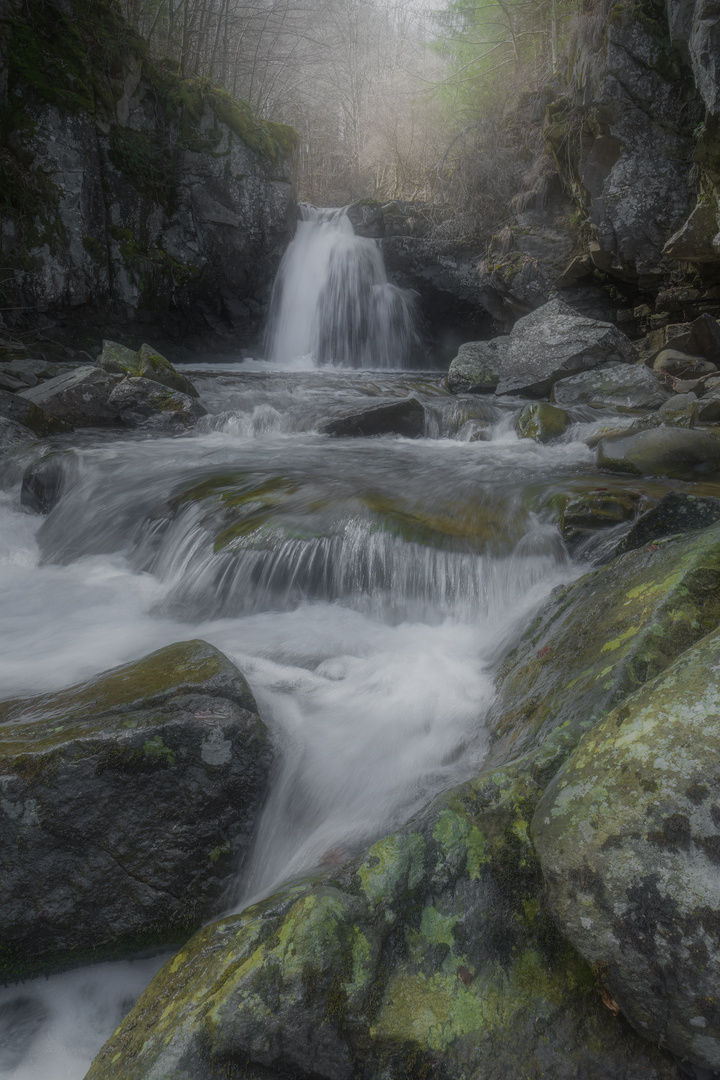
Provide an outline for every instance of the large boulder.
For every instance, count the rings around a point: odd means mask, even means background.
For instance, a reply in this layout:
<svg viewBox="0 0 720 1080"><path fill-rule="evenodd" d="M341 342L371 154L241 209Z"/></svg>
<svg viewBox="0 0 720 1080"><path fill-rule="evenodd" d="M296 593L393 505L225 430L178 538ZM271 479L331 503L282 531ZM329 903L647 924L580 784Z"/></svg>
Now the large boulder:
<svg viewBox="0 0 720 1080"><path fill-rule="evenodd" d="M720 922L718 918L718 865L720 855L720 633L705 638L656 679L647 684L587 734L563 770L552 780L533 817L533 831L553 912L564 934L596 969L614 1000L636 1029L653 1042L700 1067L720 1071L720 1009L716 995L720 976Z"/></svg>
<svg viewBox="0 0 720 1080"><path fill-rule="evenodd" d="M511 332L506 364L496 388L496 395L516 394L538 398L547 395L559 379L613 361L633 362L637 357L635 350L629 339L612 324L580 315L562 301L556 299L549 302L518 321Z"/></svg>
<svg viewBox="0 0 720 1080"><path fill-rule="evenodd" d="M391 434L414 438L421 437L425 431L425 410L420 402L412 397L384 405L376 406L330 421L320 427L321 433L337 437L364 437L378 435Z"/></svg>
<svg viewBox="0 0 720 1080"><path fill-rule="evenodd" d="M59 693L0 703L0 766L3 795L0 814L0 858L3 886L0 896L0 979L7 981L90 960L113 957L186 940L203 921L220 910L250 842L265 792L272 757L268 737L251 693L240 672L216 649L200 640L176 644Z"/></svg>
<svg viewBox="0 0 720 1080"><path fill-rule="evenodd" d="M673 1080L675 1064L615 1020L604 1006L593 972L561 938L547 915L537 861L528 837L528 820L539 791L522 769L488 773L441 798L428 812L345 866L285 890L253 908L207 927L162 969L91 1066L86 1080L162 1080L200 1080L217 1072L254 1080L375 1080L379 1077L436 1077L440 1080L565 1080L594 1076L625 1080Z"/></svg>
<svg viewBox="0 0 720 1080"><path fill-rule="evenodd" d="M507 356L510 340L509 336L501 336L488 341L468 342L461 345L456 356L451 362L447 378L448 389L453 393L493 393L507 364Z"/></svg>
<svg viewBox="0 0 720 1080"><path fill-rule="evenodd" d="M664 476L677 479L688 480L717 473L720 469L720 438L710 432L665 424L645 430L630 430L625 433L604 437L598 445L597 465L603 470L634 475Z"/></svg>
<svg viewBox="0 0 720 1080"><path fill-rule="evenodd" d="M108 405L115 410L120 421L127 427L141 427L161 431L183 430L192 426L208 411L193 397L160 384L155 380L139 377L128 377L113 388L108 398Z"/></svg>
<svg viewBox="0 0 720 1080"><path fill-rule="evenodd" d="M137 353L122 344L104 339L102 352L97 361L97 366L110 373L133 377L139 377L150 380L191 397L197 397L198 393L191 381L178 373L172 365L164 356L147 344L143 344Z"/></svg>
<svg viewBox="0 0 720 1080"><path fill-rule="evenodd" d="M561 436L567 428L569 417L564 410L543 402L525 405L515 421L515 430L521 438L530 438L537 442L546 443Z"/></svg>
<svg viewBox="0 0 720 1080"><path fill-rule="evenodd" d="M663 541L651 547L632 551L554 593L537 620L502 665L498 680L498 694L486 722L492 738L488 761L499 764L539 746L554 731L563 746L596 721L641 684L664 670L678 654L720 624L720 524L699 533Z"/></svg>
<svg viewBox="0 0 720 1080"><path fill-rule="evenodd" d="M720 498L702 497L679 491L671 491L664 496L657 505L640 517L616 549L616 555L651 543L663 537L692 530L706 528L720 520Z"/></svg>
<svg viewBox="0 0 720 1080"><path fill-rule="evenodd" d="M621 409L653 409L662 405L668 398L668 392L661 384L658 378L648 368L634 364L614 363L593 370L582 372L556 382L553 388L553 400L564 407L585 404L597 407L612 407Z"/></svg>
<svg viewBox="0 0 720 1080"><path fill-rule="evenodd" d="M0 389L0 418L13 422L22 426L35 436L42 437L72 430L70 425L52 415L32 401L27 400L24 395Z"/></svg>
<svg viewBox="0 0 720 1080"><path fill-rule="evenodd" d="M118 411L107 402L121 376L108 373L92 365L84 365L68 373L57 376L22 392L16 396L41 408L51 416L74 426L110 426L119 423Z"/></svg>

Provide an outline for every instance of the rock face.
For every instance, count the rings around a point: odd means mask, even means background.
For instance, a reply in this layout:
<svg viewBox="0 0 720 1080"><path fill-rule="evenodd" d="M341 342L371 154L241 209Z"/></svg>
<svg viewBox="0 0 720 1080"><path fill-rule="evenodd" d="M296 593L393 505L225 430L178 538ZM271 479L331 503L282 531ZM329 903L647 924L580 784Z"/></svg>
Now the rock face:
<svg viewBox="0 0 720 1080"><path fill-rule="evenodd" d="M370 408L357 413L328 422L320 428L320 432L337 437L364 437L376 435L393 434L412 438L421 437L425 430L425 412L423 406L413 397L404 400Z"/></svg>
<svg viewBox="0 0 720 1080"><path fill-rule="evenodd" d="M598 465L601 469L634 475L664 476L679 479L696 479L701 476L714 474L720 470L720 438L706 431L688 429L674 425L663 425L649 429L608 436L598 444Z"/></svg>
<svg viewBox="0 0 720 1080"><path fill-rule="evenodd" d="M447 379L448 389L454 393L468 392L473 393L493 393L507 364L507 356L509 341L509 336L502 336L489 341L469 342L461 345L456 356L451 362Z"/></svg>
<svg viewBox="0 0 720 1080"><path fill-rule="evenodd" d="M668 399L668 393L655 375L644 366L616 363L562 379L553 386L553 401L564 406L587 404L597 407L614 407L622 409L652 409L660 406Z"/></svg>
<svg viewBox="0 0 720 1080"><path fill-rule="evenodd" d="M5 982L69 965L182 941L219 908L247 849L264 795L271 759L269 741L252 695L239 671L217 650L201 641L179 643L58 694L0 703L3 788L0 840L3 888L0 900L0 976Z"/></svg>
<svg viewBox="0 0 720 1080"><path fill-rule="evenodd" d="M68 332L116 326L137 337L169 338L187 345L196 337L210 343L250 337L260 325L274 272L295 223L295 195L290 171L295 136L291 129L254 118L248 106L199 80L183 80L152 60L110 3L86 6L31 0L29 10L11 0L0 30L0 52L7 64L2 92L13 104L4 150L6 194L1 242L4 263L15 276L8 284L14 305L32 306L66 320Z"/></svg>
<svg viewBox="0 0 720 1080"><path fill-rule="evenodd" d="M637 356L629 339L613 325L581 316L561 300L553 300L518 321L511 332L506 366L502 372L495 391L497 395L512 394L535 397L547 396L555 382L564 377L612 361L632 361Z"/></svg>
<svg viewBox="0 0 720 1080"><path fill-rule="evenodd" d="M716 803L720 780L720 634L706 637L658 678L648 683L584 737L575 754L546 790L533 818L533 832L554 913L565 934L590 963L598 965L607 988L633 1026L654 1042L695 1063L715 1071L720 1070L720 1021L716 993L720 972L720 928L717 917L718 863L720 848L720 812Z"/></svg>

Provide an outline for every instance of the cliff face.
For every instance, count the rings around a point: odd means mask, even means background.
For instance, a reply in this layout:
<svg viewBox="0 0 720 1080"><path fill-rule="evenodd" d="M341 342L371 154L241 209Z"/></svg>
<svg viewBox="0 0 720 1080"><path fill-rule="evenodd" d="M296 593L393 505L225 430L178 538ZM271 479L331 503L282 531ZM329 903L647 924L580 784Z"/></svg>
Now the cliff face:
<svg viewBox="0 0 720 1080"><path fill-rule="evenodd" d="M517 199L517 219L494 240L488 259L480 268L488 307L506 323L546 300L557 289L571 301L604 317L616 318L637 336L665 323L707 312L720 313L720 9L713 0L668 0L667 8L652 0L606 5L578 20L574 50L564 77L526 105L530 120L543 124L547 156L540 183Z"/></svg>
<svg viewBox="0 0 720 1080"><path fill-rule="evenodd" d="M224 346L249 340L258 333L276 265L295 224L295 196L291 168L295 134L288 127L255 119L247 107L201 79L183 79L150 59L143 46L105 0L10 0L0 10L0 210L2 214L0 284L6 325L17 330L51 320L75 334L92 326L133 336Z"/></svg>

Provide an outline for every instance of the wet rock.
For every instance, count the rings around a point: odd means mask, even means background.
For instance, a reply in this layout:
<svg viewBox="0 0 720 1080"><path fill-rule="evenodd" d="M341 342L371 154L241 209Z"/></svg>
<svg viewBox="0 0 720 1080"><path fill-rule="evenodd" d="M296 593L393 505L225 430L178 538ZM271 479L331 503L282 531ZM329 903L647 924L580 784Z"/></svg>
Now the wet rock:
<svg viewBox="0 0 720 1080"><path fill-rule="evenodd" d="M564 536L611 527L632 519L636 513L641 496L640 492L622 488L612 489L598 488L592 491L567 498L563 509L561 525Z"/></svg>
<svg viewBox="0 0 720 1080"><path fill-rule="evenodd" d="M618 546L616 550L616 555L637 548L666 536L692 530L705 528L720 520L720 499L697 496L683 492L673 491L665 495L656 506L641 516Z"/></svg>
<svg viewBox="0 0 720 1080"><path fill-rule="evenodd" d="M125 426L149 428L156 431L191 428L207 411L198 401L189 396L142 377L128 377L114 387L108 398L108 404Z"/></svg>
<svg viewBox="0 0 720 1080"><path fill-rule="evenodd" d="M92 1065L86 1080L142 1080L170 1075L189 1080L211 1075L217 1068L263 1080L370 1080L382 1076L525 1079L529 1062L536 1076L563 1080L596 1075L621 1080L672 1080L676 1067L652 1046L615 1021L603 1004L591 971L559 936L545 909L537 861L528 837L528 819L539 792L525 771L509 768L482 777L447 794L412 824L379 841L365 854L311 883L289 888L240 915L231 916L201 931L156 977Z"/></svg>
<svg viewBox="0 0 720 1080"><path fill-rule="evenodd" d="M683 651L720 624L720 525L699 534L663 541L651 550L633 550L553 594L540 616L503 664L498 679L498 694L486 722L494 737L487 764L500 763L536 748L554 731L558 748L569 744L644 682L660 673Z"/></svg>
<svg viewBox="0 0 720 1080"><path fill-rule="evenodd" d="M24 394L19 394L7 392L0 389L0 417L25 427L34 435L41 437L72 430L71 425L53 415L26 398Z"/></svg>
<svg viewBox="0 0 720 1080"><path fill-rule="evenodd" d="M682 427L693 428L698 418L698 401L694 392L684 394L676 394L663 403L659 411L659 415L663 423Z"/></svg>
<svg viewBox="0 0 720 1080"><path fill-rule="evenodd" d="M720 439L710 433L696 429L691 430L673 425L664 425L647 430L633 431L604 438L598 445L598 466L603 470L639 475L665 476L677 479L693 479L704 475L713 474L720 470Z"/></svg>
<svg viewBox="0 0 720 1080"><path fill-rule="evenodd" d="M97 365L108 372L125 376L143 378L177 391L191 397L198 397L198 393L191 381L178 373L167 359L147 344L143 344L138 353L116 342L104 340L102 352L97 361Z"/></svg>
<svg viewBox="0 0 720 1080"><path fill-rule="evenodd" d="M562 435L568 425L569 419L565 411L547 403L528 404L522 409L515 423L515 430L521 438L530 438L537 442L546 443Z"/></svg>
<svg viewBox="0 0 720 1080"><path fill-rule="evenodd" d="M56 453L47 454L26 469L22 480L20 500L22 505L34 512L45 515L51 511L63 495L70 477L70 473L75 471L77 464L74 452L70 451L62 454Z"/></svg>
<svg viewBox="0 0 720 1080"><path fill-rule="evenodd" d="M4 453L31 442L35 441L37 437L26 427L13 420L4 417L0 415L0 453Z"/></svg>
<svg viewBox="0 0 720 1080"><path fill-rule="evenodd" d="M583 404L599 407L613 407L622 409L657 408L667 400L668 393L655 375L644 366L624 363L614 363L559 380L553 387L553 399L557 404L569 406Z"/></svg>
<svg viewBox="0 0 720 1080"><path fill-rule="evenodd" d="M653 370L662 373L681 379L685 379L694 376L698 377L711 374L717 370L716 365L710 361L670 348L661 350L653 362Z"/></svg>
<svg viewBox="0 0 720 1080"><path fill-rule="evenodd" d="M0 816L0 859L4 871L0 899L0 978L14 980L67 965L132 953L138 950L184 940L220 907L248 846L264 795L271 757L267 735L253 698L240 672L217 650L201 641L178 643L60 693L0 703L3 798Z"/></svg>
<svg viewBox="0 0 720 1080"><path fill-rule="evenodd" d="M518 321L511 332L506 365L496 389L497 394L517 394L534 397L546 396L558 379L613 361L635 361L636 353L629 339L612 324L581 316L561 300L553 300Z"/></svg>
<svg viewBox="0 0 720 1080"><path fill-rule="evenodd" d="M720 1013L715 1002L720 972L720 924L717 917L718 861L720 857L720 813L716 802L720 783L720 635L716 631L687 652L662 675L648 683L586 735L565 767L550 784L533 817L533 832L553 912L564 933L588 961L601 969L603 982L631 1024L648 1039L701 1067L720 1070Z"/></svg>
<svg viewBox="0 0 720 1080"><path fill-rule="evenodd" d="M96 367L87 365L58 376L22 392L19 397L38 406L52 416L76 427L97 426L110 426L118 423L118 411L108 403L110 395L121 376L110 374Z"/></svg>
<svg viewBox="0 0 720 1080"><path fill-rule="evenodd" d="M414 438L423 436L425 428L425 412L423 406L414 397L370 408L329 422L320 427L319 432L337 437L365 437L377 435L391 434Z"/></svg>
<svg viewBox="0 0 720 1080"><path fill-rule="evenodd" d="M506 364L510 336L502 336L488 341L468 342L461 345L456 356L451 362L447 379L448 389L454 393L490 393L494 392Z"/></svg>
<svg viewBox="0 0 720 1080"><path fill-rule="evenodd" d="M698 402L698 420L704 423L714 423L720 420L720 384L712 389Z"/></svg>
<svg viewBox="0 0 720 1080"><path fill-rule="evenodd" d="M385 227L384 210L380 203L374 200L364 199L351 204L346 211L347 215L353 226L356 235L368 238L381 238L385 236Z"/></svg>

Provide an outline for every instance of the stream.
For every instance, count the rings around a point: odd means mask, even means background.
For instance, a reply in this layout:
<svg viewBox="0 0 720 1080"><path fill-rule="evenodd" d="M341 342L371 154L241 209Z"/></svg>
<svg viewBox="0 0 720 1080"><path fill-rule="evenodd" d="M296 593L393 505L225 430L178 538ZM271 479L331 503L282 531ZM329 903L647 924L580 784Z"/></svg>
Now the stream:
<svg viewBox="0 0 720 1080"><path fill-rule="evenodd" d="M450 396L440 374L407 370L360 370L317 365L283 340L278 361L184 367L209 412L188 435L169 438L90 430L54 440L65 455L68 483L62 498L46 519L25 511L19 500L22 472L35 451L18 455L5 470L0 499L0 684L6 697L56 690L181 639L202 638L221 649L246 675L281 757L251 857L237 878L237 908L323 863L342 861L405 821L437 793L478 772L487 748L484 717L492 700L495 668L553 588L587 570L589 564L570 559L552 513L552 496L605 483L584 440L614 417L610 412L577 409L562 440L546 446L516 437L513 424L523 401ZM0 990L0 1076L5 1080L78 1080L166 956L89 967ZM317 430L327 419L411 394L426 406L425 438L331 439ZM247 518L229 528L215 497L229 482L255 493Z"/></svg>

